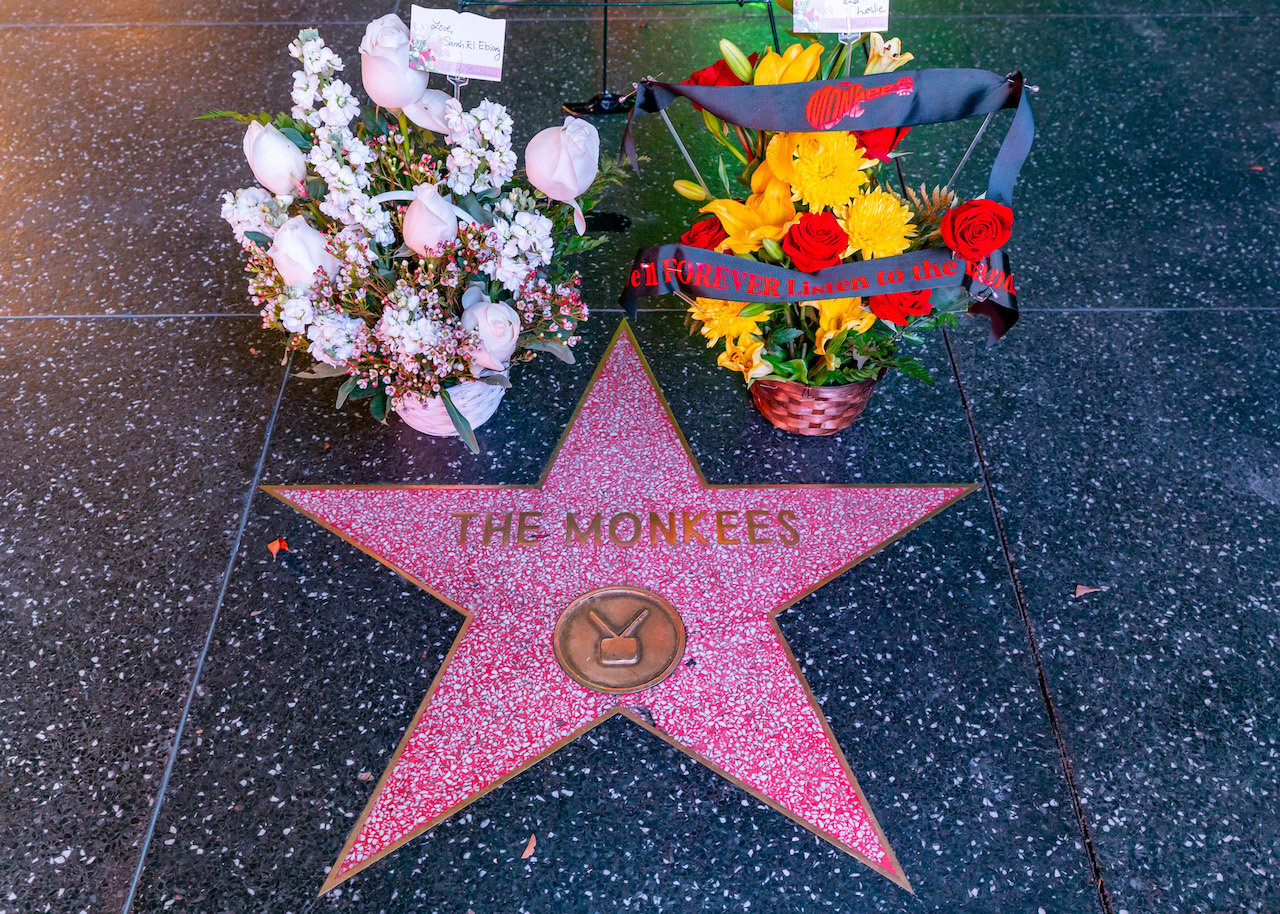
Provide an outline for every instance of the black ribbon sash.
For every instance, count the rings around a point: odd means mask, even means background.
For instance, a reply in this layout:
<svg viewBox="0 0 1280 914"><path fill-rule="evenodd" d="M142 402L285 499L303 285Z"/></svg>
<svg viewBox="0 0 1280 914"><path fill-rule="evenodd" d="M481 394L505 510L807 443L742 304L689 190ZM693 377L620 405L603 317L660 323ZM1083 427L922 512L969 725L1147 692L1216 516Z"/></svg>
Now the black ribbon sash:
<svg viewBox="0 0 1280 914"><path fill-rule="evenodd" d="M639 172L633 135L634 117L663 110L677 98L684 97L722 120L751 129L793 132L872 129L949 122L1010 108L1016 109L991 170L986 198L1011 207L1014 185L1034 139L1034 121L1021 72L1004 77L977 69L927 69L832 80L768 86L714 87L670 84L647 79L637 85L636 105L624 133L623 148ZM961 286L976 300L968 310L991 318L993 339L1002 336L1017 320L1016 292L1005 253L998 249L979 262L968 263L941 249L926 249L901 255L839 265L810 274L675 243L639 251L620 300L633 315L638 298L675 292L738 301L780 301L856 297Z"/></svg>

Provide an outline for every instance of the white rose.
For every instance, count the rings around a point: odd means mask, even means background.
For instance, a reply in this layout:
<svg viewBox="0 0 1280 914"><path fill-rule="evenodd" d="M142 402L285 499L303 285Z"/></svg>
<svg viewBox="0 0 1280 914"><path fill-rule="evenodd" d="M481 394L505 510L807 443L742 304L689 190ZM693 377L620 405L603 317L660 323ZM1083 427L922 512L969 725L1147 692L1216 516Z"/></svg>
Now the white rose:
<svg viewBox="0 0 1280 914"><path fill-rule="evenodd" d="M303 290L308 289L314 284L316 272L323 272L331 278L336 275L340 267L339 260L326 250L327 237L308 224L303 216L294 216L283 224L277 232L268 254L287 285L293 288Z"/></svg>
<svg viewBox="0 0 1280 914"><path fill-rule="evenodd" d="M360 44L362 78L365 91L376 105L397 111L417 102L427 86L429 74L410 68L410 31L396 14L388 14L368 24L364 37Z"/></svg>
<svg viewBox="0 0 1280 914"><path fill-rule="evenodd" d="M585 231L585 219L576 199L591 186L598 173L599 155L599 136L595 127L583 119L568 117L561 127L544 129L529 142L525 155L529 182L552 199L571 204L575 213L575 224L580 234Z"/></svg>
<svg viewBox="0 0 1280 914"><path fill-rule="evenodd" d="M461 319L461 326L466 330L475 331L481 340L482 348L471 351L472 373L478 377L485 368L495 371L503 371L517 345L521 327L518 313L505 303L490 301L481 286L473 285L463 294L462 303L464 309Z"/></svg>
<svg viewBox="0 0 1280 914"><path fill-rule="evenodd" d="M452 96L440 90L426 88L416 102L404 106L403 113L418 126L442 135L447 135L449 131L446 121L446 106Z"/></svg>
<svg viewBox="0 0 1280 914"><path fill-rule="evenodd" d="M420 256L426 257L428 249L456 239L458 235L458 219L453 206L445 200L434 185L425 183L414 188L414 199L405 212L402 228L405 244Z"/></svg>
<svg viewBox="0 0 1280 914"><path fill-rule="evenodd" d="M243 142L244 152L256 179L274 194L280 196L294 194L306 175L306 160L301 150L273 125L256 122L249 123Z"/></svg>

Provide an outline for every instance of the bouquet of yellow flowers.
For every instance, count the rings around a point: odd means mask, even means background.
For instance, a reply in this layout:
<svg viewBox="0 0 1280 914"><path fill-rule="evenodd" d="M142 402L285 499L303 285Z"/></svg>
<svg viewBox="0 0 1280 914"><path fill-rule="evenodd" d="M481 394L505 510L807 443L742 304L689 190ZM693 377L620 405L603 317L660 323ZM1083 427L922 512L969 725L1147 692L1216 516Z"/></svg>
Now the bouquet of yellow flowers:
<svg viewBox="0 0 1280 914"><path fill-rule="evenodd" d="M759 387L794 382L809 388L860 385L868 389L890 369L930 381L921 363L900 353L901 343L921 341L921 333L954 324L965 310L991 315L997 335L1016 320L1013 285L1001 247L1011 236L1012 212L1006 202L1034 132L1020 74L1002 78L983 71L923 71L894 76L914 55L902 52L900 40L871 33L855 44L841 44L828 51L818 40L748 55L727 39L720 42L721 59L675 86L648 80L641 84L638 109L659 112L676 96L690 98L722 152L711 182L685 152L695 180L676 180L675 191L700 205L703 218L692 223L676 245L641 252L624 298L673 292L683 298L709 348L724 342L717 363L742 374L760 406ZM950 186L908 186L897 151L912 125L993 113L1001 108L1019 108L992 178L991 193L962 203ZM848 77L853 56L866 58L861 77Z"/></svg>

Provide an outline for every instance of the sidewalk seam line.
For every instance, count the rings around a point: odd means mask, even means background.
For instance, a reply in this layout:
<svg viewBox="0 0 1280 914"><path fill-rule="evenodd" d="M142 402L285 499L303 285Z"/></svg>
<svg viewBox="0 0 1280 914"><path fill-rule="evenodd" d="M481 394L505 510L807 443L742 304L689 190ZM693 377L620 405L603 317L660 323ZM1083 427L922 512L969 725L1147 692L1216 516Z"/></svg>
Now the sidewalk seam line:
<svg viewBox="0 0 1280 914"><path fill-rule="evenodd" d="M1008 574L1013 587L1015 600L1035 666L1039 687L1059 755L1061 765L1084 846L1092 870L1099 903L1104 914L1115 914L1105 882L1100 861L1092 837L1083 803L1080 797L1061 724L1057 715L1026 600L1002 518L1002 513L993 489L987 463L968 395L963 383L949 333L944 330L943 339L970 432Z"/></svg>
<svg viewBox="0 0 1280 914"><path fill-rule="evenodd" d="M137 864L123 905L122 914L130 914L144 870L152 839L156 830L166 791L179 754L181 742L225 598L246 528L253 498L258 488L269 451L270 442L280 411L292 365L292 352L290 352L283 369L280 385L264 431L264 442L249 486L244 497L240 520L231 548L204 641L197 657L186 698L174 734L173 742L157 792L149 823L142 842Z"/></svg>

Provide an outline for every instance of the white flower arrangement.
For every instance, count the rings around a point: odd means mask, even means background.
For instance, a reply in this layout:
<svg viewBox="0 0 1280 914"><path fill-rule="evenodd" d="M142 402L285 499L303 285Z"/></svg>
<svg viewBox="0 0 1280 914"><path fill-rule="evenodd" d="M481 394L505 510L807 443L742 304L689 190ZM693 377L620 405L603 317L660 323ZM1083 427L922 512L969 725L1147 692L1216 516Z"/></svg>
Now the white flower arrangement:
<svg viewBox="0 0 1280 914"><path fill-rule="evenodd" d="M394 14L370 23L361 44L363 87L376 104L363 106L340 74L344 63L313 30L302 30L288 50L302 67L294 73L290 114L211 112L247 123L243 149L259 186L223 194L221 212L248 255L249 293L261 310L264 325L289 334L291 349L307 351L321 365L311 377L346 376L337 401L365 400L377 420L404 404L438 403L446 409L457 433L475 450L472 427L452 402L449 389L477 381L506 388L511 365L548 351L569 363L588 311L579 294L579 277L564 260L601 242L583 235L582 212L595 204L604 186L621 178L617 164L600 171L598 135L589 123L575 119L537 134L526 152L526 173L520 174L511 141L513 122L505 107L486 100L467 111L457 100L427 86L427 75L408 68L408 30Z"/></svg>

